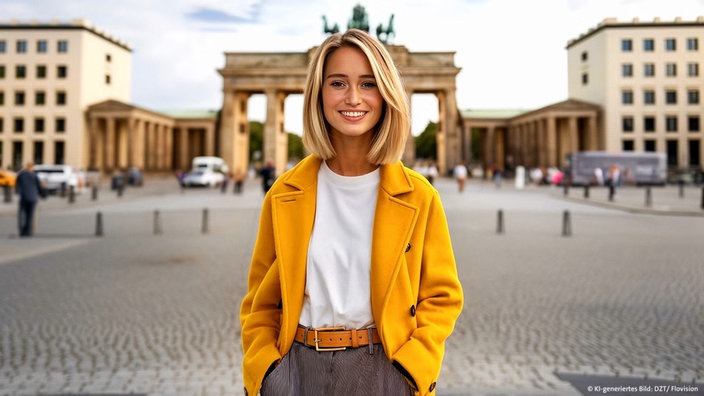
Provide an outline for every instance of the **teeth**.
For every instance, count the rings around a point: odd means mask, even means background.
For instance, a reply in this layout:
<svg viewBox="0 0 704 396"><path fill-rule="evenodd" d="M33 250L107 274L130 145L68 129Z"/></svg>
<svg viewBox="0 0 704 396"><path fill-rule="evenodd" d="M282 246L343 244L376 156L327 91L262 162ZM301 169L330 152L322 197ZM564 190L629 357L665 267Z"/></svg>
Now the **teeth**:
<svg viewBox="0 0 704 396"><path fill-rule="evenodd" d="M359 117L364 115L366 113L364 112L343 112L345 111L341 112L342 115L348 117Z"/></svg>

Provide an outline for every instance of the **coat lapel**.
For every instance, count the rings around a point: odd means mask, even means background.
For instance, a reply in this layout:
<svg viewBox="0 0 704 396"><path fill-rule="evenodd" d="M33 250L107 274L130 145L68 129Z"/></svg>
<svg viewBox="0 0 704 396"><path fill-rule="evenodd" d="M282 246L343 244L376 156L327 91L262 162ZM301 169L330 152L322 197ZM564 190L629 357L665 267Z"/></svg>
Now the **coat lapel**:
<svg viewBox="0 0 704 396"><path fill-rule="evenodd" d="M398 163L382 166L380 186L376 207L376 211L373 229L371 273L371 302L375 317L381 317L382 312L387 305L389 292L402 264L401 256L405 251L418 216L418 208L402 200L396 196L413 190L413 186L404 170L402 163Z"/></svg>
<svg viewBox="0 0 704 396"><path fill-rule="evenodd" d="M312 232L315 214L317 186L317 174L320 164L320 159L310 156L294 171L284 179L283 183L292 188L288 191L276 194L272 197L275 240L277 241L276 251L280 274L282 295L282 303L288 307L283 312L282 324L294 323L291 329L282 326L282 339L291 340L301 311L305 288L307 254L310 236ZM288 315L297 316L289 319Z"/></svg>

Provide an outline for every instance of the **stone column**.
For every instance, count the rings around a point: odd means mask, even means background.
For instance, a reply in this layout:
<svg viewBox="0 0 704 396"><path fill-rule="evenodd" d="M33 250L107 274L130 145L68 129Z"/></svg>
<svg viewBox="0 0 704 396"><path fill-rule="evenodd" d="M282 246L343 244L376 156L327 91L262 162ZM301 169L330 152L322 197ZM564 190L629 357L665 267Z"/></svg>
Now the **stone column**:
<svg viewBox="0 0 704 396"><path fill-rule="evenodd" d="M440 174L443 174L446 165L447 157L446 159L447 149L447 118L446 113L447 109L446 100L446 91L435 92L438 103L438 120L436 132L436 165Z"/></svg>
<svg viewBox="0 0 704 396"><path fill-rule="evenodd" d="M439 164L439 170L441 175L446 174L448 169L456 164L460 161L460 140L458 122L458 113L456 99L456 90L453 88L444 91L445 97L444 103L445 127L445 154L444 161Z"/></svg>
<svg viewBox="0 0 704 396"><path fill-rule="evenodd" d="M105 119L106 125L106 137L104 143L104 149L105 167L112 171L116 170L116 166L115 155L116 151L115 144L115 118L109 117Z"/></svg>
<svg viewBox="0 0 704 396"><path fill-rule="evenodd" d="M546 145L546 166L556 166L560 163L557 160L557 137L556 118L553 116L549 116L547 120Z"/></svg>
<svg viewBox="0 0 704 396"><path fill-rule="evenodd" d="M234 170L240 169L246 173L249 163L249 144L250 124L247 116L248 110L248 101L250 94L246 92L238 92L231 98L232 104L231 115L233 119L232 130L228 132L231 136L229 137L232 143L231 151L221 153L226 156L223 157ZM223 131L221 131L221 136L223 135Z"/></svg>
<svg viewBox="0 0 704 396"><path fill-rule="evenodd" d="M102 169L102 159L99 142L99 135L100 135L98 118L95 116L91 116L89 121L90 125L89 136L89 144L88 167L91 169Z"/></svg>
<svg viewBox="0 0 704 396"><path fill-rule="evenodd" d="M590 116L587 118L588 138L589 146L586 148L589 150L599 150L600 143L599 142L599 137L597 131L597 120L595 116Z"/></svg>
<svg viewBox="0 0 704 396"><path fill-rule="evenodd" d="M272 162L276 169L276 175L280 175L285 170L287 159L287 136L283 130L283 124L284 116L283 107L286 94L277 90L266 90L267 102L267 115L264 130L264 149L263 158L264 162Z"/></svg>
<svg viewBox="0 0 704 396"><path fill-rule="evenodd" d="M536 140L537 146L537 162L536 166L540 168L546 167L547 163L546 158L546 120L543 118L538 121L538 128Z"/></svg>
<svg viewBox="0 0 704 396"><path fill-rule="evenodd" d="M573 117L569 117L569 128L568 126L569 134L569 152L575 152L579 151L578 125L576 117L572 116ZM568 153L563 153L566 154Z"/></svg>
<svg viewBox="0 0 704 396"><path fill-rule="evenodd" d="M415 161L415 143L414 138L411 127L409 125L408 136L405 146L404 151L402 155L402 161L405 165L412 168ZM413 91L414 90L406 88L406 94L409 107L411 111L411 107Z"/></svg>
<svg viewBox="0 0 704 396"><path fill-rule="evenodd" d="M496 160L494 151L495 143L495 126L490 126L487 131L485 139L485 146L484 150L485 156L485 171L489 169L494 165Z"/></svg>
<svg viewBox="0 0 704 396"><path fill-rule="evenodd" d="M165 155L164 170L172 170L174 163L174 134L175 132L173 127L168 125L164 125L165 141Z"/></svg>
<svg viewBox="0 0 704 396"><path fill-rule="evenodd" d="M184 171L190 169L189 159L189 153L188 149L189 145L189 141L188 137L189 131L187 126L183 126L178 129L178 150L179 148L177 163L178 163L177 167Z"/></svg>

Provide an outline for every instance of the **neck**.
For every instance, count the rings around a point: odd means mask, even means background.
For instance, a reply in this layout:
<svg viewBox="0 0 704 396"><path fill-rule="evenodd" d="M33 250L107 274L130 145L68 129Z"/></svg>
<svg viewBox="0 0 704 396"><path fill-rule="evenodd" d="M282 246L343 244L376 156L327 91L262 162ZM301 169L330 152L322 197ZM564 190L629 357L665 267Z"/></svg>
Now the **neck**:
<svg viewBox="0 0 704 396"><path fill-rule="evenodd" d="M367 156L371 143L370 138L370 134L360 137L353 137L339 136L333 133L332 140L336 155L326 161L329 168L334 172L343 176L358 176L366 174L375 170L379 166L368 161Z"/></svg>

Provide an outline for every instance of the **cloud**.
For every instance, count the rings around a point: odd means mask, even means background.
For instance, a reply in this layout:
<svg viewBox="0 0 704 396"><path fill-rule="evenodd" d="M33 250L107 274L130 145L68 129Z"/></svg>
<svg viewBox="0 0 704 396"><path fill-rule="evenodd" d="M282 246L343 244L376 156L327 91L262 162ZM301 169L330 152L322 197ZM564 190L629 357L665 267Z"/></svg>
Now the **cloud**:
<svg viewBox="0 0 704 396"><path fill-rule="evenodd" d="M259 23L255 15L246 18L231 14L225 11L210 8L200 7L193 11L186 13L187 18L197 21L217 23L233 23L237 24L242 23Z"/></svg>

